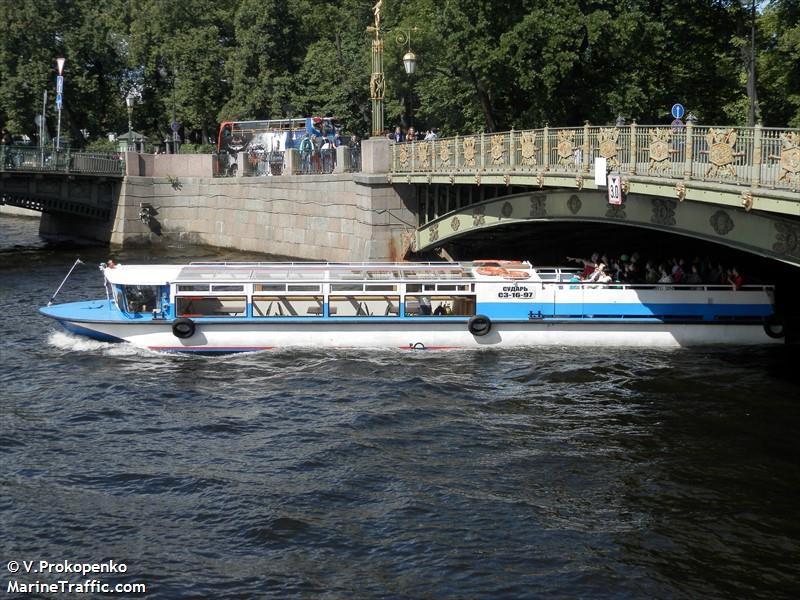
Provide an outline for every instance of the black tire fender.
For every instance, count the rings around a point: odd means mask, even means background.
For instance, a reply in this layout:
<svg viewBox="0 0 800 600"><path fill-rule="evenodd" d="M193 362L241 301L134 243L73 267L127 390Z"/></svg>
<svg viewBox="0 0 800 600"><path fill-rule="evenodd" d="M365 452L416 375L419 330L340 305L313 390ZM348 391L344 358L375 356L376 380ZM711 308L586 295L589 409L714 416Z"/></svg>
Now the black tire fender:
<svg viewBox="0 0 800 600"><path fill-rule="evenodd" d="M192 319L186 318L178 318L172 322L172 331L174 336L181 339L187 339L192 337L196 330L196 324Z"/></svg>
<svg viewBox="0 0 800 600"><path fill-rule="evenodd" d="M773 339L781 339L785 337L785 327L783 321L775 315L770 315L764 319L764 330L767 336Z"/></svg>
<svg viewBox="0 0 800 600"><path fill-rule="evenodd" d="M468 328L471 334L478 337L487 335L490 332L492 325L490 318L484 315L476 315L471 317L468 324Z"/></svg>

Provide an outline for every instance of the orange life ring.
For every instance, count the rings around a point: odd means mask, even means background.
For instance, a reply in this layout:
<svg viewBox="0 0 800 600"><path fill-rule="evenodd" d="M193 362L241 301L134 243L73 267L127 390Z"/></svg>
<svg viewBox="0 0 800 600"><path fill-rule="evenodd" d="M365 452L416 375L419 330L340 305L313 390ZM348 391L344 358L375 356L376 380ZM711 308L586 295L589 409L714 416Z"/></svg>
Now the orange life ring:
<svg viewBox="0 0 800 600"><path fill-rule="evenodd" d="M481 275L494 276L506 276L507 272L505 268L493 266L484 266L476 269L476 273Z"/></svg>
<svg viewBox="0 0 800 600"><path fill-rule="evenodd" d="M472 261L474 266L479 267L523 267L527 266L522 262L524 261L514 260L486 259L481 259Z"/></svg>

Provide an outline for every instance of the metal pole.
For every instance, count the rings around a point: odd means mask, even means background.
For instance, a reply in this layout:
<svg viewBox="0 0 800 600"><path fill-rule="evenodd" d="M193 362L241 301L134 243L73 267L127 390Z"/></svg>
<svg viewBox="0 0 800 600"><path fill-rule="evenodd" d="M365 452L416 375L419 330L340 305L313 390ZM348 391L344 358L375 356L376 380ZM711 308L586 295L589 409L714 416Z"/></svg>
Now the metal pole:
<svg viewBox="0 0 800 600"><path fill-rule="evenodd" d="M175 75L173 72L172 83L172 121L170 126L172 131L172 153L177 155L177 132L175 129L176 118L175 111Z"/></svg>
<svg viewBox="0 0 800 600"><path fill-rule="evenodd" d="M41 116L40 129L40 135L39 139L40 147L40 165L44 167L44 133L46 129L46 123L45 119L47 99L48 94L46 88L43 93L43 103Z"/></svg>
<svg viewBox="0 0 800 600"><path fill-rule="evenodd" d="M60 135L61 113L61 108L59 105L58 112L57 130L56 147L56 152L58 152L60 148Z"/></svg>

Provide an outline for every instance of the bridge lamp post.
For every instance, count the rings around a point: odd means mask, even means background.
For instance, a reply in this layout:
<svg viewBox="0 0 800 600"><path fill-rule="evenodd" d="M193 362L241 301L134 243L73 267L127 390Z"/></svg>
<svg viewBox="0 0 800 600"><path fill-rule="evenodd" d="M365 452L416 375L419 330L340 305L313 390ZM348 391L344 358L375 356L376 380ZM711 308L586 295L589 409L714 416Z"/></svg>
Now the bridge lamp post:
<svg viewBox="0 0 800 600"><path fill-rule="evenodd" d="M370 80L370 91L372 107L372 137L383 136L384 128L384 99L386 86L383 65L383 38L382 33L388 33L391 29L381 29L381 13L383 0L378 0L372 9L374 16L374 25L367 27L367 31L373 34L372 47L372 68ZM399 32L397 36L397 43L403 45L408 44L408 50L403 59L404 67L408 75L414 74L416 66L416 55L411 51L410 44L411 31L417 31L416 27L408 30Z"/></svg>
<svg viewBox="0 0 800 600"><path fill-rule="evenodd" d="M135 102L135 97L133 92L129 92L126 98L126 102L128 115L128 151L132 150L131 149L132 135L132 115Z"/></svg>
<svg viewBox="0 0 800 600"><path fill-rule="evenodd" d="M410 44L411 33L412 29L406 32L400 32L402 36L406 37L407 43L407 51L403 58L403 63L406 74L410 77L414 74L416 67L416 55L412 52ZM413 88L410 88L409 95L409 123L412 128L413 126ZM416 32L416 27L412 30Z"/></svg>

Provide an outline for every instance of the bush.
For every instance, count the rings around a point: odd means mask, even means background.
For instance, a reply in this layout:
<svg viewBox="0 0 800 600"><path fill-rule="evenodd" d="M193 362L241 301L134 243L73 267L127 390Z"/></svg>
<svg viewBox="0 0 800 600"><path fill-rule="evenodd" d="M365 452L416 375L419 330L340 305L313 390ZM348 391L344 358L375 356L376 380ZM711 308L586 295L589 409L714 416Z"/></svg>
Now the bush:
<svg viewBox="0 0 800 600"><path fill-rule="evenodd" d="M180 147L180 154L210 154L215 148L215 146L211 144L199 144L183 143Z"/></svg>
<svg viewBox="0 0 800 600"><path fill-rule="evenodd" d="M85 145L84 151L92 153L114 153L118 151L118 143L109 141L106 139L97 139L89 142Z"/></svg>

